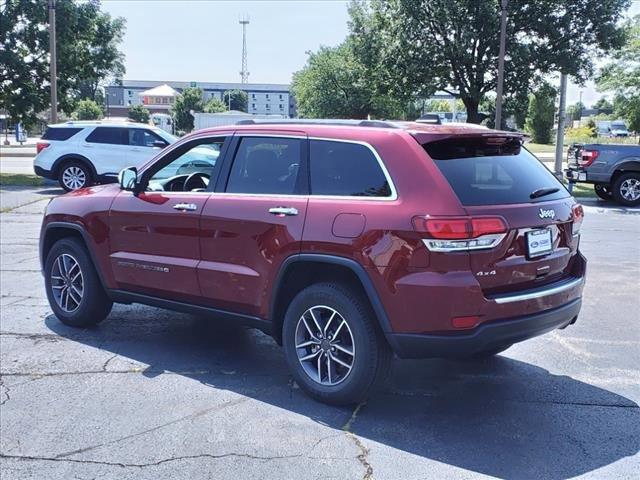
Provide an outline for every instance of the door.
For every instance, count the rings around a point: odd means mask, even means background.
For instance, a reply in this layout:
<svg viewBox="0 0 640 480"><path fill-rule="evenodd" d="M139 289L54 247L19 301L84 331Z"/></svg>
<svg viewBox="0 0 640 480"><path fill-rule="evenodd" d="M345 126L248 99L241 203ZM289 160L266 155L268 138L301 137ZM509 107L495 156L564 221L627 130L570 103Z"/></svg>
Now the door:
<svg viewBox="0 0 640 480"><path fill-rule="evenodd" d="M98 174L102 175L106 174L115 175L123 169L131 165L130 150L128 138L128 129L123 127L99 126L89 133L85 139L83 147L86 151Z"/></svg>
<svg viewBox="0 0 640 480"><path fill-rule="evenodd" d="M269 294L281 263L289 256L299 252L307 206L306 138L301 134L286 137L274 136L236 136L225 162L224 170L230 173L221 175L221 180L205 205L202 216L200 245L202 260L198 269L198 276L203 295L212 307L267 318Z"/></svg>
<svg viewBox="0 0 640 480"><path fill-rule="evenodd" d="M140 167L160 152L161 148L158 146L154 146L155 142L163 142L166 146L167 142L155 133L147 129L139 128L128 128L129 158L129 166L133 166Z"/></svg>
<svg viewBox="0 0 640 480"><path fill-rule="evenodd" d="M225 148L227 137L200 138L180 144L163 155L139 176L143 191L138 194L123 190L115 199L110 212L110 259L115 279L120 289L178 301L197 302L201 296L196 270L200 257L200 218L220 168L219 160ZM192 168L194 152L198 152L200 170Z"/></svg>

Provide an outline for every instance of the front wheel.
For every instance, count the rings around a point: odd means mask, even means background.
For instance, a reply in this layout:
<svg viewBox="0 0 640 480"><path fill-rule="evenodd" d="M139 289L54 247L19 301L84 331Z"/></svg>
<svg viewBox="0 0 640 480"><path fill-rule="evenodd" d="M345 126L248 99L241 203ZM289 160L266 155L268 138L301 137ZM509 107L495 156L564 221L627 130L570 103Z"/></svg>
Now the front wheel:
<svg viewBox="0 0 640 480"><path fill-rule="evenodd" d="M73 238L64 238L54 244L48 254L44 265L45 287L49 303L54 313L62 323L75 327L86 327L94 325L103 320L110 312L113 304L105 292L88 252L80 240Z"/></svg>
<svg viewBox="0 0 640 480"><path fill-rule="evenodd" d="M330 283L321 283L305 288L293 299L286 312L283 327L283 344L287 361L294 379L306 393L322 402L339 405L356 403L363 400L378 379L382 378L390 362L391 354L388 346L377 330L375 320L366 300L349 287Z"/></svg>
<svg viewBox="0 0 640 480"><path fill-rule="evenodd" d="M640 173L636 172L630 172L628 173L624 173L617 177L613 185L613 197L616 202L626 206L635 206L640 205Z"/></svg>
<svg viewBox="0 0 640 480"><path fill-rule="evenodd" d="M612 195L610 185L596 184L594 186L594 191L598 197L604 200L610 200L612 199Z"/></svg>
<svg viewBox="0 0 640 480"><path fill-rule="evenodd" d="M78 161L72 161L62 166L58 178L60 186L66 191L72 191L92 185L93 181L91 173L88 167L84 164Z"/></svg>

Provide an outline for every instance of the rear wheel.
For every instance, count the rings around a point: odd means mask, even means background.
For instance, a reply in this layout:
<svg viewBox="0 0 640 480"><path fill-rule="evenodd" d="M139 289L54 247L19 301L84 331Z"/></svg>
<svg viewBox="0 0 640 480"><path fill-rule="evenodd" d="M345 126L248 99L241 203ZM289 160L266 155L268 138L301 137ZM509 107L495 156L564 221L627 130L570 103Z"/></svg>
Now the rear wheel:
<svg viewBox="0 0 640 480"><path fill-rule="evenodd" d="M110 313L112 306L112 301L108 298L88 253L82 242L75 238L66 238L56 242L48 253L44 269L46 293L51 307L54 313L64 324L75 327L85 327L94 325L102 321Z"/></svg>
<svg viewBox="0 0 640 480"><path fill-rule="evenodd" d="M75 190L89 186L93 184L93 178L90 170L84 163L77 161L72 161L63 165L59 173L59 183L64 190L69 191Z"/></svg>
<svg viewBox="0 0 640 480"><path fill-rule="evenodd" d="M288 306L283 325L283 344L287 361L293 376L299 386L309 395L323 402L334 404L352 404L363 400L377 380L383 377L390 362L391 354L388 346L377 330L374 317L366 301L349 287L328 283L311 285L300 292Z"/></svg>
<svg viewBox="0 0 640 480"><path fill-rule="evenodd" d="M635 206L640 205L640 173L636 172L631 172L625 173L617 177L614 183L612 192L614 200L619 203L626 206Z"/></svg>
<svg viewBox="0 0 640 480"><path fill-rule="evenodd" d="M612 195L610 185L596 184L594 186L594 190L597 196L602 199L605 200L610 200L612 199Z"/></svg>

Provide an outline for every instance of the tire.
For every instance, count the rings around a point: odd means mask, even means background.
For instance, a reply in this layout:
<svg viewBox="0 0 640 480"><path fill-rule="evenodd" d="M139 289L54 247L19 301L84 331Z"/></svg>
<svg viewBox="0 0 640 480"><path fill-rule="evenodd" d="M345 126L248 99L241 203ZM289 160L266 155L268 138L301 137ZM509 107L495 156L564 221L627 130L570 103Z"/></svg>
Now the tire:
<svg viewBox="0 0 640 480"><path fill-rule="evenodd" d="M508 345L503 345L495 347L479 352L472 355L471 358L476 359L488 359L493 357L506 350L512 346L512 344L506 344Z"/></svg>
<svg viewBox="0 0 640 480"><path fill-rule="evenodd" d="M75 238L65 238L58 241L53 245L46 258L44 270L46 294L50 305L54 313L63 324L74 327L89 327L97 324L106 318L110 312L113 304L106 294L90 257L85 247L81 241Z"/></svg>
<svg viewBox="0 0 640 480"><path fill-rule="evenodd" d="M635 206L640 205L640 172L627 172L629 173L624 173L618 176L615 181L612 188L613 199L618 203L627 206Z"/></svg>
<svg viewBox="0 0 640 480"><path fill-rule="evenodd" d="M594 191L598 197L604 200L612 200L612 197L611 188L609 185L599 184L594 184Z"/></svg>
<svg viewBox="0 0 640 480"><path fill-rule="evenodd" d="M74 160L66 163L61 167L58 176L58 181L61 187L66 191L72 191L92 185L94 182L93 176L90 169L82 162Z"/></svg>
<svg viewBox="0 0 640 480"><path fill-rule="evenodd" d="M391 350L377 328L376 321L367 301L347 286L330 283L320 283L309 286L297 294L287 309L283 325L283 343L286 359L295 381L310 396L322 402L337 405L346 405L364 401L373 386L384 378L391 362ZM311 331L318 338L323 337L317 345L311 338ZM303 361L299 359L314 354L314 347L317 354L310 360ZM318 365L317 358L320 358L321 376L317 379ZM295 347L306 342L314 344L299 348ZM312 311L320 328L315 326ZM354 352L349 355L344 350Z"/></svg>

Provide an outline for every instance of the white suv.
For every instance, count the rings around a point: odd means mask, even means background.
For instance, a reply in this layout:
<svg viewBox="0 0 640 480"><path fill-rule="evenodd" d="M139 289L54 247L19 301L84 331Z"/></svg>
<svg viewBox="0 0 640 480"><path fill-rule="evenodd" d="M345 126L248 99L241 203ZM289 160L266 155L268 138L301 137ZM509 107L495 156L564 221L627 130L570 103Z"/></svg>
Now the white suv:
<svg viewBox="0 0 640 480"><path fill-rule="evenodd" d="M140 166L145 163L166 146L175 142L178 138L163 130L149 125L127 122L90 121L92 122L72 122L50 125L37 145L37 154L34 160L34 170L37 175L59 181L60 185L67 191L79 189L96 183L111 182L115 181L120 170L129 166Z"/></svg>

